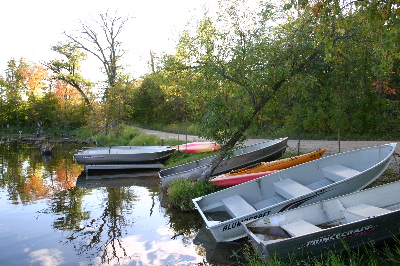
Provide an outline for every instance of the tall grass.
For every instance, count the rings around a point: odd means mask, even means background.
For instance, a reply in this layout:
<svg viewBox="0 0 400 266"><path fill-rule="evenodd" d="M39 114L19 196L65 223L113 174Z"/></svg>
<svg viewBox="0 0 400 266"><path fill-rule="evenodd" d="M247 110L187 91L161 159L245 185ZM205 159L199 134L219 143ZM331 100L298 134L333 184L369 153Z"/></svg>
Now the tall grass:
<svg viewBox="0 0 400 266"><path fill-rule="evenodd" d="M357 248L351 249L343 242L345 250L341 252L337 252L329 251L326 255L322 255L312 258L299 258L295 259L290 257L286 258L273 257L267 260L263 260L258 254L256 254L250 245L245 245L242 251L242 254L237 255L237 265L242 266L262 266L266 265L271 266L281 266L285 265L300 266L345 266L349 265L354 266L366 266L395 265L400 265L400 242L398 238L394 237L394 238L378 245L372 242L369 244Z"/></svg>
<svg viewBox="0 0 400 266"><path fill-rule="evenodd" d="M182 211L192 211L196 209L191 199L212 193L217 191L221 189L208 182L194 182L188 179L177 179L172 181L168 185L168 189L167 202L169 206L175 209Z"/></svg>

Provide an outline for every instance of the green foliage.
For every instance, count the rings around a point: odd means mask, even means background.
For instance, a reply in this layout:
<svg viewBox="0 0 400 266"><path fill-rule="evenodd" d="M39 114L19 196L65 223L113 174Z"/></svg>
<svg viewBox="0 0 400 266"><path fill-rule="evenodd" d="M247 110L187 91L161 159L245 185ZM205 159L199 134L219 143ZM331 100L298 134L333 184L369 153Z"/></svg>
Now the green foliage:
<svg viewBox="0 0 400 266"><path fill-rule="evenodd" d="M129 141L128 145L133 146L143 146L158 145L162 145L163 141L156 136L154 135L150 135L143 134L139 135Z"/></svg>
<svg viewBox="0 0 400 266"><path fill-rule="evenodd" d="M334 266L351 265L355 266L374 265L400 265L399 257L400 243L398 238L394 237L393 240L390 240L382 246L371 244L355 249L349 249L349 247L345 245L345 250L339 253L335 253L331 251L325 256L310 258L295 259L293 258L283 258L273 257L266 262L252 249L249 249L249 246L246 246L243 251L245 259L245 262L239 262L238 265L255 266L267 265L274 266L286 265L307 266Z"/></svg>
<svg viewBox="0 0 400 266"><path fill-rule="evenodd" d="M129 141L130 140L142 134L138 128L129 126L124 126L120 133L120 138L124 139Z"/></svg>
<svg viewBox="0 0 400 266"><path fill-rule="evenodd" d="M181 211L191 211L195 209L192 199L218 191L221 189L208 182L194 182L188 179L178 179L170 182L167 188L169 192L167 195L167 203L173 208L177 209Z"/></svg>

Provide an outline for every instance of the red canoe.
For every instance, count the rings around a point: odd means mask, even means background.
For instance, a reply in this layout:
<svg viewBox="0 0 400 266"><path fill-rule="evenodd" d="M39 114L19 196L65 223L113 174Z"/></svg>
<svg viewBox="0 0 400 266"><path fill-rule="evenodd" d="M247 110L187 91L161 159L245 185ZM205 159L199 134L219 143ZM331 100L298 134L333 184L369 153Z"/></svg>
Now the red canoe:
<svg viewBox="0 0 400 266"><path fill-rule="evenodd" d="M214 142L195 142L191 143L183 144L175 146L171 146L171 148L173 148L185 153L198 153L215 151L220 149L221 147L220 145Z"/></svg>
<svg viewBox="0 0 400 266"><path fill-rule="evenodd" d="M237 185L269 174L276 172L280 170L274 170L270 171L261 172L246 174L230 176L218 176L210 180L215 186L222 187L228 187Z"/></svg>

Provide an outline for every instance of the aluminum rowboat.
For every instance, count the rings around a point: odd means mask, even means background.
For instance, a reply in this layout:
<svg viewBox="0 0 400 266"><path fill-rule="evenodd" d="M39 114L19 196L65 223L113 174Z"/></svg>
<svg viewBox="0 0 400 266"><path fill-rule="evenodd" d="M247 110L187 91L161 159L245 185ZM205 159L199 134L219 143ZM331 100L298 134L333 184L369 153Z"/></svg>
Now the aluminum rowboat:
<svg viewBox="0 0 400 266"><path fill-rule="evenodd" d="M400 187L400 181L395 182L316 203L251 221L244 222L243 226L254 248L265 261L274 257L284 258L292 258L303 257L310 258L342 251L348 248L352 249L363 245L388 239L400 235L400 199L399 195Z"/></svg>
<svg viewBox="0 0 400 266"><path fill-rule="evenodd" d="M161 163L170 157L175 150L169 147L163 146L117 146L115 147L108 147L102 148L98 147L92 148L86 148L82 150L77 154L74 154L75 159L78 164L93 165L121 164L148 164Z"/></svg>

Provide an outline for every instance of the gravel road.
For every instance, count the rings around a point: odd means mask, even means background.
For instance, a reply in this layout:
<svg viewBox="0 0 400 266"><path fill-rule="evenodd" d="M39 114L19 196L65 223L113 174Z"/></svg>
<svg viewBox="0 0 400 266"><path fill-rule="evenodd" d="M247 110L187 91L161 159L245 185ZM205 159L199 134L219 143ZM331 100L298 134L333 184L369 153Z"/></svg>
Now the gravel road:
<svg viewBox="0 0 400 266"><path fill-rule="evenodd" d="M313 151L320 149L326 149L325 156L347 151L390 143L396 142L398 144L396 148L396 152L392 159L391 163L389 168L393 168L400 176L400 141L340 141L312 140L294 140L288 139L288 145L287 152L297 152L300 145L300 152L305 153ZM197 141L206 141L206 139L199 138L198 136L179 134L163 132L154 130L144 129L140 129L143 133L156 135L158 137L162 139L177 139L190 142ZM245 142L245 145L249 145L267 140L265 139L250 139Z"/></svg>

